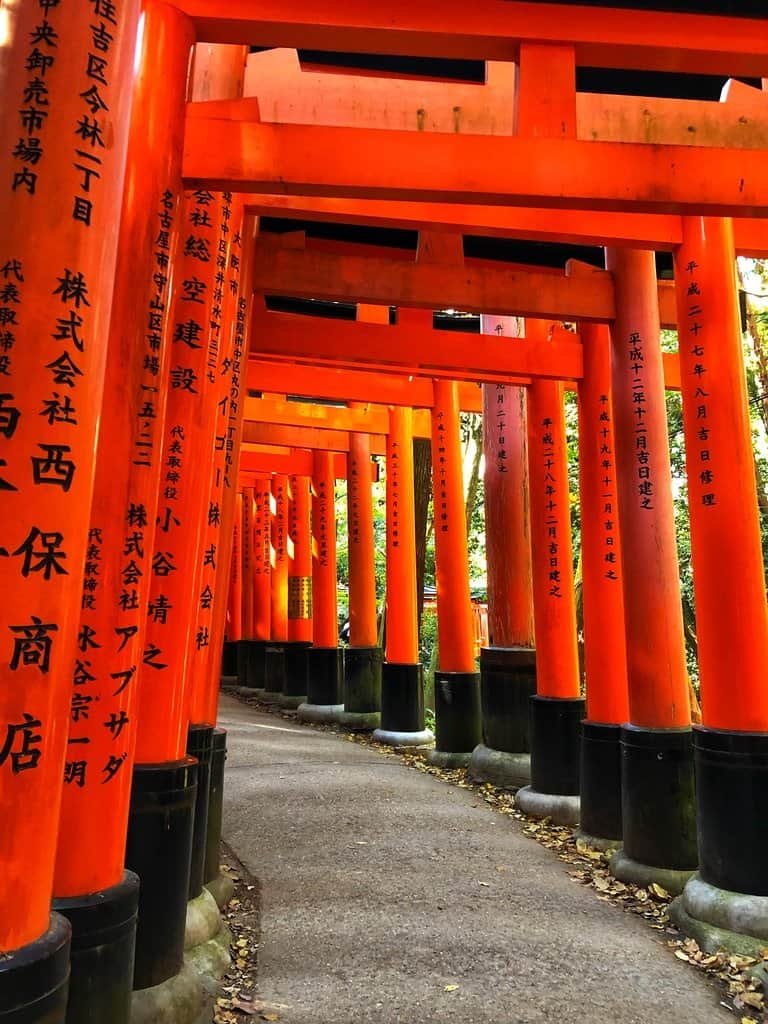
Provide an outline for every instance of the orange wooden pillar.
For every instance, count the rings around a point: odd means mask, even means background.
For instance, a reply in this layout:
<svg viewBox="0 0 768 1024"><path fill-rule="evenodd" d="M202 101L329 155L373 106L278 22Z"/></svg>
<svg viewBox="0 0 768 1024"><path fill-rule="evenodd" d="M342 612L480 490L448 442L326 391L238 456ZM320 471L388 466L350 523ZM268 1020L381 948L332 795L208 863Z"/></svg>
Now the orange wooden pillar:
<svg viewBox="0 0 768 1024"><path fill-rule="evenodd" d="M253 495L253 507L249 553L251 585L251 636L241 642L240 648L243 670L241 685L250 692L257 691L262 692L265 685L265 656L270 637L271 617L271 477L261 477L254 480Z"/></svg>
<svg viewBox="0 0 768 1024"><path fill-rule="evenodd" d="M393 746L420 746L433 740L432 731L425 729L423 671L419 656L416 562L413 436L413 409L397 405L389 410L390 427L387 439L386 487L387 531L386 656L382 676L381 727L374 732L374 739Z"/></svg>
<svg viewBox="0 0 768 1024"><path fill-rule="evenodd" d="M289 480L292 497L289 510L289 534L293 548L293 558L288 579L288 642L285 649L285 688L280 702L281 706L295 709L307 701L308 683L308 650L312 642L313 595L312 590L311 482L308 476L292 475Z"/></svg>
<svg viewBox="0 0 768 1024"><path fill-rule="evenodd" d="M117 251L117 231L125 168L139 3L123 0L110 8L109 20L96 18L89 4L70 10L27 2L3 7L0 55L0 119L4 140L0 213L0 325L2 380L0 435L0 487L3 497L4 540L0 555L3 600L0 612L5 680L0 697L0 805L2 809L0 927L0 988L5 1012L23 1021L63 1021L67 994L69 923L50 913L65 760L77 761L67 743L72 701L72 669L78 652L78 630L95 464L94 451L101 403ZM95 761L92 774L98 778L104 764Z"/></svg>
<svg viewBox="0 0 768 1024"><path fill-rule="evenodd" d="M380 726L382 651L378 644L376 583L371 478L370 436L354 432L350 434L347 489L350 646L345 652L345 709L340 719L343 725L353 729L372 730Z"/></svg>
<svg viewBox="0 0 768 1024"><path fill-rule="evenodd" d="M169 264L178 236L181 144L188 60L193 38L190 21L165 5L148 4L142 16L141 49L133 101L112 310L86 558L62 810L54 888L57 906L72 920L77 947L70 989L69 1017L128 1020L133 982L133 943L139 879L124 867L138 703L137 665L141 660L147 615L152 526L155 521L168 367L167 317ZM101 930L107 908L123 926L105 947ZM78 418L73 395L69 397L71 422ZM62 414L52 408L52 422Z"/></svg>
<svg viewBox="0 0 768 1024"><path fill-rule="evenodd" d="M689 701L684 649L678 563L676 550L654 253L627 249L606 251L606 265L614 276L617 315L612 330L612 375L617 479L621 530L630 722L622 731L622 775L623 849L614 858L613 869L620 878L631 878L657 867L683 872L694 869L697 862ZM667 871L663 885L669 890L675 876Z"/></svg>
<svg viewBox="0 0 768 1024"><path fill-rule="evenodd" d="M334 453L320 450L313 452L312 500L312 543L313 645L309 651L307 702L299 706L297 714L301 720L326 722L337 721L343 710L343 651L338 642L338 623Z"/></svg>
<svg viewBox="0 0 768 1024"><path fill-rule="evenodd" d="M436 747L429 755L433 763L448 766L466 764L481 738L479 675L476 670L474 652L474 632L469 587L469 568L460 428L460 415L457 383L444 380L433 380L434 406L432 412L432 463L439 655L435 683Z"/></svg>
<svg viewBox="0 0 768 1024"><path fill-rule="evenodd" d="M135 987L152 988L182 967L187 897L198 897L202 887L200 817L207 800L212 734L211 726L188 730L193 675L191 653L209 645L204 628L198 628L198 570L208 512L212 466L217 370L224 337L223 306L217 295L230 238L231 196L198 189L185 195L172 284L170 382L164 434L158 511L151 556L150 611L140 684L140 713L127 862L142 877ZM234 46L218 83L225 97L242 77L243 50ZM153 812L157 802L171 792L177 802L171 827ZM199 763L197 792L182 785L182 773L189 773L188 751Z"/></svg>
<svg viewBox="0 0 768 1024"><path fill-rule="evenodd" d="M521 809L536 816L550 816L561 823L574 824L579 818L579 737L585 702L581 699L577 645L568 466L563 384L537 378L528 388L528 449L534 614L536 649L537 694L531 700L531 785L519 791L516 800ZM546 342L551 324L540 320L525 320L526 337Z"/></svg>
<svg viewBox="0 0 768 1024"><path fill-rule="evenodd" d="M732 222L727 219L685 217L683 221L683 242L675 257L678 327L702 708L702 726L694 728L694 743L700 880L685 890L682 903L688 914L731 931L748 931L743 919L715 920L716 906L722 905L722 889L764 898L768 895L764 867L768 844L760 804L768 747L768 693L765 682L768 665L768 623L752 442L739 317ZM706 886L706 899L697 899L696 887Z"/></svg>
<svg viewBox="0 0 768 1024"><path fill-rule="evenodd" d="M528 488L526 389L502 384L483 384L483 406L484 491L489 647L481 649L480 660L483 741L475 750L468 770L472 778L517 786L530 780L529 704L536 689ZM495 317L481 316L481 332L510 339L511 346L520 335L522 321L514 317Z"/></svg>
<svg viewBox="0 0 768 1024"><path fill-rule="evenodd" d="M584 323L579 326L584 348L584 377L578 387L579 435L579 474L581 513L582 590L587 718L582 724L581 755L581 829L586 837L615 841L622 837L620 728L629 718L622 568L610 360L610 333L607 326Z"/></svg>
<svg viewBox="0 0 768 1024"><path fill-rule="evenodd" d="M265 700L277 700L284 690L285 682L285 644L288 639L288 581L290 566L290 558L288 545L289 487L288 475L276 474L272 477L271 490L271 502L272 508L271 523L272 569L270 576L270 611L271 633L265 656Z"/></svg>

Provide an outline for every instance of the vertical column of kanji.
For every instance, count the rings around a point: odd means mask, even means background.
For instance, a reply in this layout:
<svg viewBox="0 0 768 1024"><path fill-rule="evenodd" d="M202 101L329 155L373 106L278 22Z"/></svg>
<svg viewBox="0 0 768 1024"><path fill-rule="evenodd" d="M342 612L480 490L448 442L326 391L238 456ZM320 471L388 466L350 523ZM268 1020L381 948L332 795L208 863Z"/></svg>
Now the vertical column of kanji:
<svg viewBox="0 0 768 1024"><path fill-rule="evenodd" d="M216 583L212 608L211 637L210 649L213 653L221 647L225 631L227 607L220 597L229 587L232 545L234 540L234 527L242 520L235 507L237 494L239 455L244 407L241 397L241 381L247 359L248 303L246 297L253 291L250 270L255 224L254 218L248 216L233 220L233 246L230 256L230 268L239 274L238 293L233 296L231 284L233 278L230 273L227 301L235 300L232 358L228 375L229 391L226 406L227 416L226 435L223 447L223 473L221 477L221 492L219 500L220 516ZM208 716L215 719L218 704L219 674L214 658L209 658ZM217 730L214 735L214 757L221 759L224 730ZM236 196L235 205L240 208ZM216 861L218 871L218 847Z"/></svg>
<svg viewBox="0 0 768 1024"><path fill-rule="evenodd" d="M181 190L180 169L187 68L192 40L192 24L171 7L149 3L142 16L141 46L132 110L113 303L100 422L71 711L70 733L54 889L57 907L71 919L77 949L72 959L68 1019L93 1017L127 1021L130 1010L138 878L124 869L137 699L136 671L143 647L151 551L151 532L155 517L167 375L166 315L170 257L178 235L177 210ZM70 397L54 392L48 404L50 420L78 416ZM103 929L106 914L121 925L105 943ZM58 407L65 401L73 407L69 413Z"/></svg>
<svg viewBox="0 0 768 1024"><path fill-rule="evenodd" d="M382 651L378 643L370 446L369 434L353 432L349 434L348 476L347 489L350 645L345 652L345 708L340 721L350 729L372 730L380 726ZM361 408L357 403L350 403L350 408Z"/></svg>
<svg viewBox="0 0 768 1024"><path fill-rule="evenodd" d="M271 595L270 591L271 555L270 530L271 481L269 477L261 477L254 480L249 560L250 568L250 605L251 637L241 643L243 652L241 656L245 664L245 680L243 684L250 692L256 690L263 691L265 674L265 654L270 632Z"/></svg>
<svg viewBox="0 0 768 1024"><path fill-rule="evenodd" d="M207 504L202 509L203 528L197 562L197 586L198 600L194 638L189 657L190 687L189 719L192 727L203 726L214 729L217 703L209 694L212 686L218 694L219 682L217 674L210 671L212 660L218 662L218 643L212 647L214 607L222 560L222 505L225 481L229 479L227 463L232 441L229 435L229 410L236 332L236 309L240 283L242 201L225 193L221 207L220 236L213 293L215 321L221 327L211 333L208 371L211 394L207 409L207 421L204 427L210 468L210 481L202 496L208 495ZM241 47L221 47L233 53L236 68L245 62ZM195 74L200 72L196 59Z"/></svg>
<svg viewBox="0 0 768 1024"><path fill-rule="evenodd" d="M653 252L606 249L606 267L614 274L616 318L612 327L612 373L617 483L622 550L630 723L622 729L622 781L623 849L613 858L612 868L619 877L634 878L662 868L665 888L680 886L697 862L690 710L686 672L678 562L676 547L655 263Z"/></svg>
<svg viewBox="0 0 768 1024"><path fill-rule="evenodd" d="M227 603L223 644L222 675L232 679L237 677L237 647L242 638L242 600L241 547L242 491L239 490L235 499L235 516L232 527L232 539Z"/></svg>
<svg viewBox="0 0 768 1024"><path fill-rule="evenodd" d="M554 381L533 379L528 391L528 447L533 588L536 652L537 693L531 700L531 784L518 792L516 799L521 810L573 825L579 818L579 789L580 723L584 713L584 702L581 698L577 645L574 584L563 385ZM526 337L546 342L550 326L545 321L526 320Z"/></svg>
<svg viewBox="0 0 768 1024"><path fill-rule="evenodd" d="M759 914L768 895L764 870L767 841L759 800L764 787L768 747L768 623L750 420L739 317L732 222L724 219L684 217L683 242L675 257L678 327L702 707L702 726L693 728L700 874L687 885L681 903L685 914L730 932L752 931L723 890L747 894L739 902Z"/></svg>
<svg viewBox="0 0 768 1024"><path fill-rule="evenodd" d="M484 498L488 602L489 645L480 652L481 695L483 742L474 750L468 771L474 779L518 786L530 780L529 704L536 688L528 491L526 389L497 383L483 385ZM514 317L495 317L481 316L481 332L511 339L520 337L522 322Z"/></svg>
<svg viewBox="0 0 768 1024"><path fill-rule="evenodd" d="M413 433L413 409L397 405L389 410L390 427L387 439L386 488L387 523L386 528L387 561L386 594L386 658L382 673L382 727L374 732L374 739L395 746L417 746L432 742L432 733L424 727L423 671L419 658L416 568Z"/></svg>
<svg viewBox="0 0 768 1024"><path fill-rule="evenodd" d="M335 455L331 452L316 450L313 455L312 533L313 537L313 645L309 652L309 670L307 702L299 707L297 715L301 720L326 722L337 721L343 709L343 650L338 643L337 571L335 504Z"/></svg>
<svg viewBox="0 0 768 1024"><path fill-rule="evenodd" d="M265 700L275 700L284 692L285 680L285 643L288 638L288 580L290 559L288 549L288 520L289 486L288 477L283 474L274 474L271 484L271 524L272 570L270 576L270 605L271 641L265 651Z"/></svg>
<svg viewBox="0 0 768 1024"><path fill-rule="evenodd" d="M620 728L629 718L621 551L618 508L610 360L610 332L606 325L583 323L580 327L584 353L584 377L578 384L579 464L584 652L587 718L582 724L581 749L581 831L593 840L619 841L622 837Z"/></svg>
<svg viewBox="0 0 768 1024"><path fill-rule="evenodd" d="M241 570L242 578L241 595L242 639L238 647L238 682L241 687L248 687L250 683L250 646L253 636L254 591L253 584L253 532L254 498L255 490L253 486L247 486L242 488L242 505L240 525L241 549Z"/></svg>
<svg viewBox="0 0 768 1024"><path fill-rule="evenodd" d="M481 739L481 723L479 677L475 665L473 620L470 600L469 565L465 508L458 387L454 381L434 380L434 404L432 415L432 462L439 657L435 683L436 748L429 756L433 763L448 766L467 764L472 752Z"/></svg>
<svg viewBox="0 0 768 1024"><path fill-rule="evenodd" d="M4 686L0 687L0 805L4 809L0 859L3 881L0 914L0 1011L27 1021L62 1020L66 994L68 923L50 913L71 681L94 470L94 453L112 301L118 220L124 173L138 7L136 0L93 0L70 9L58 0L25 0L3 8L3 44L0 48L0 136L5 141L0 166L0 484L3 497L3 536L0 542L0 576L4 598L0 611Z"/></svg>
<svg viewBox="0 0 768 1024"><path fill-rule="evenodd" d="M135 989L150 989L176 976L182 965L193 817L196 794L196 764L186 756L189 638L195 624L195 554L201 529L201 502L211 469L203 430L212 389L209 379L210 337L215 331L215 257L220 235L220 200L203 189L185 195L181 209L179 242L174 261L169 327L171 340L168 399L162 441L161 469L154 537L148 540L151 553L150 599L142 669L139 678L139 719L126 862L142 879L136 949ZM158 802L173 804L173 814L161 818L156 812Z"/></svg>
<svg viewBox="0 0 768 1024"><path fill-rule="evenodd" d="M293 548L293 558L288 579L288 640L285 657L285 690L280 702L281 706L296 709L307 700L308 682L308 651L312 642L312 554L310 477L293 474L290 478L292 498L289 513L289 534Z"/></svg>

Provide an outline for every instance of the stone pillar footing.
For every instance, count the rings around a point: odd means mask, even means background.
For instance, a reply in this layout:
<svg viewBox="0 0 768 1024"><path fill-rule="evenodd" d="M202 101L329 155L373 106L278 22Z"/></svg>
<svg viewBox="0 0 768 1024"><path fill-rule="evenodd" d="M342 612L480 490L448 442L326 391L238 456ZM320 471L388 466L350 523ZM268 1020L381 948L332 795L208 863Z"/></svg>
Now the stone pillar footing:
<svg viewBox="0 0 768 1024"><path fill-rule="evenodd" d="M581 752L580 773L581 827L585 835L592 837L590 843L593 848L607 849L622 845L621 742L621 725L586 721L581 722Z"/></svg>
<svg viewBox="0 0 768 1024"><path fill-rule="evenodd" d="M38 939L9 953L0 959L0 1022L10 1024L63 1024L66 1012L69 974L71 926L63 916L53 912L50 918L48 930Z"/></svg>
<svg viewBox="0 0 768 1024"><path fill-rule="evenodd" d="M622 847L613 854L610 861L610 872L620 881L634 884L644 887L654 883L660 886L672 895L679 895L694 872L653 866L633 860L627 855L626 850Z"/></svg>
<svg viewBox="0 0 768 1024"><path fill-rule="evenodd" d="M436 671L435 676L435 716L436 750L430 754L430 763L445 767L466 766L474 749L481 741L480 675L475 672L460 672ZM440 754L460 755L461 760L449 765Z"/></svg>
<svg viewBox="0 0 768 1024"><path fill-rule="evenodd" d="M557 824L573 826L578 823L580 815L580 801L578 795L556 794L539 792L530 785L519 789L515 797L515 806L524 813L536 818L549 818Z"/></svg>
<svg viewBox="0 0 768 1024"><path fill-rule="evenodd" d="M436 767L448 769L465 768L468 766L471 756L471 752L452 752L435 749L428 750L426 761L431 765Z"/></svg>
<svg viewBox="0 0 768 1024"><path fill-rule="evenodd" d="M213 897L220 911L224 910L232 898L235 890L234 881L226 874L220 873L217 877L207 882L205 887Z"/></svg>
<svg viewBox="0 0 768 1024"><path fill-rule="evenodd" d="M300 705L297 710L297 717L301 722L330 724L339 722L344 711L344 706L342 703L326 705L314 704L306 702Z"/></svg>
<svg viewBox="0 0 768 1024"><path fill-rule="evenodd" d="M138 764L134 766L125 865L140 878L139 906L134 977L134 987L144 989L157 986L178 974L182 968L197 774L197 763L190 757L182 761L159 764Z"/></svg>
<svg viewBox="0 0 768 1024"><path fill-rule="evenodd" d="M618 839L611 839L593 836L585 832L581 827L574 832L574 837L578 845L583 845L595 851L612 854L621 847L622 840Z"/></svg>
<svg viewBox="0 0 768 1024"><path fill-rule="evenodd" d="M415 749L429 747L434 741L434 734L428 729L411 732L401 732L378 728L372 733L372 739L376 742L400 749Z"/></svg>
<svg viewBox="0 0 768 1024"><path fill-rule="evenodd" d="M129 1024L133 983L135 943L139 892L139 878L127 870L118 884L98 892L78 897L54 899L54 910L66 917L72 928L69 993L67 1005L67 1024L89 1024L93 1021L107 1021L111 1024Z"/></svg>
<svg viewBox="0 0 768 1024"><path fill-rule="evenodd" d="M721 889L705 882L697 872L687 882L681 896L672 903L670 910L670 917L683 933L695 939L704 952L713 953L724 948L732 953L755 957L761 960L763 950L768 946L768 897L744 894Z"/></svg>
<svg viewBox="0 0 768 1024"><path fill-rule="evenodd" d="M134 991L132 999L130 1024L201 1024L212 1019L215 1006L215 997L210 997L198 972L190 960L184 957L180 970L174 975L158 985Z"/></svg>
<svg viewBox="0 0 768 1024"><path fill-rule="evenodd" d="M340 720L341 726L354 730L371 731L381 726L382 665L383 655L381 648L377 647L350 647L345 650L344 659L345 680L344 687L344 711Z"/></svg>
<svg viewBox="0 0 768 1024"><path fill-rule="evenodd" d="M530 736L529 713L530 698L536 693L536 651L532 648L515 646L507 648L497 647L483 648L480 653L480 679L483 740L488 749L517 754L530 753Z"/></svg>
<svg viewBox="0 0 768 1024"><path fill-rule="evenodd" d="M503 750L498 750L481 743L473 750L468 767L468 777L477 782L488 782L503 788L516 789L529 784L531 775L530 753L514 753Z"/></svg>

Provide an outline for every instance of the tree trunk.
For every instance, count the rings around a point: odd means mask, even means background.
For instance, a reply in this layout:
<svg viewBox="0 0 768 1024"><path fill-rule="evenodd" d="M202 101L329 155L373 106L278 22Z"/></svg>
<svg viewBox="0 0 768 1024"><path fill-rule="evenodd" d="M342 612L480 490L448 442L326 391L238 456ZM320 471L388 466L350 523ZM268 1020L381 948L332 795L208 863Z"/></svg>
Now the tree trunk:
<svg viewBox="0 0 768 1024"><path fill-rule="evenodd" d="M416 560L418 623L420 632L423 611L425 566L428 534L427 530L428 512L432 488L431 459L431 441L427 438L414 438L414 475Z"/></svg>
<svg viewBox="0 0 768 1024"><path fill-rule="evenodd" d="M482 435L482 416L475 416L476 423L471 426L471 443L475 443L472 467L467 487L466 505L465 507L467 538L470 534L472 518L476 504L479 485L480 465L483 452Z"/></svg>

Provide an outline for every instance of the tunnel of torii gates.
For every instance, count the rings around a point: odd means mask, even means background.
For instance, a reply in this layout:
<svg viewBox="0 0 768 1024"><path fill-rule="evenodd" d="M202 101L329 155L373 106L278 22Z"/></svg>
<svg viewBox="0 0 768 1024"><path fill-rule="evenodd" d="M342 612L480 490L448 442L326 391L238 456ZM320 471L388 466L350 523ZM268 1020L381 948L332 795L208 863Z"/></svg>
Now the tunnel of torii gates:
<svg viewBox="0 0 768 1024"><path fill-rule="evenodd" d="M0 489L2 493L0 755L0 1022L111 1022L196 1019L227 959L218 906L227 896L218 863L226 734L216 726L224 637L227 675L309 720L335 719L393 745L426 745L416 612L413 437L431 437L439 639L433 759L516 788L524 812L579 825L586 842L616 850L611 863L618 879L658 882L679 896L672 913L685 932L743 950L768 942L768 834L759 800L768 756L768 631L755 480L735 278L735 255L768 255L768 103L763 92L734 78L768 79L768 33L745 17L489 0L346 5L234 0L88 0L71 9L57 0L24 0L0 9L2 209L0 213ZM665 387L682 391L701 686L702 723L691 729L665 411ZM490 643L477 666L473 655L459 425L460 409L483 413ZM487 61L484 85L302 71L293 49L247 53L273 47ZM719 103L576 93L576 67L732 76ZM485 236L604 247L604 270L571 259L563 270L464 257L463 237ZM578 392L585 666L578 666L563 388ZM378 645L372 521L373 455L385 456L387 497L386 641ZM418 252L318 240L301 230L302 221L418 231ZM348 481L350 645L340 647L336 607L335 479ZM265 295L351 304L356 321L273 310ZM483 338L436 329L431 313L450 307L482 315ZM675 282L657 280L654 252L673 253ZM298 222L280 238L258 228L270 215ZM661 354L660 326L678 329L678 353Z"/></svg>

